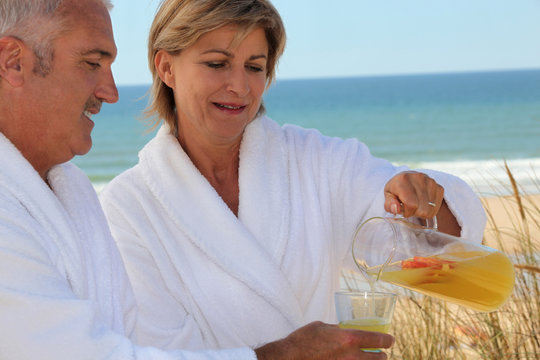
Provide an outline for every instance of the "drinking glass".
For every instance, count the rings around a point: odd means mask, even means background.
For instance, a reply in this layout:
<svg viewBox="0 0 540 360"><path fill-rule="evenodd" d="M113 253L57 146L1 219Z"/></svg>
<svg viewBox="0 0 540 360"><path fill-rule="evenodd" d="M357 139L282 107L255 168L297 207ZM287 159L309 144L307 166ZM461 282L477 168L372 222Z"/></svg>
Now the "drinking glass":
<svg viewBox="0 0 540 360"><path fill-rule="evenodd" d="M384 292L360 291L341 291L335 293L336 310L340 328L347 328L368 331L372 331L384 333L388 333L391 325L396 299L396 294ZM381 351L378 349L362 349L365 351Z"/></svg>

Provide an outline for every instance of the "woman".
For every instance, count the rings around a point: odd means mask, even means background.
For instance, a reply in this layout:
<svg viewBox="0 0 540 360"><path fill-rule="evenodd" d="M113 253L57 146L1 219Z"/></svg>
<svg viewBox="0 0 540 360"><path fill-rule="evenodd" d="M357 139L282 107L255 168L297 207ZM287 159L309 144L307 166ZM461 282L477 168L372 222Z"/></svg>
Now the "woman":
<svg viewBox="0 0 540 360"><path fill-rule="evenodd" d="M114 235L122 252L140 306L139 341L169 348L224 348L238 346L252 346L281 338L297 328L315 320L334 322L333 292L339 288L339 276L342 266L351 265L350 244L357 224L366 218L388 212L423 218L437 216L441 230L477 241L481 239L485 219L481 204L468 186L453 176L435 172L413 172L372 156L364 145L358 141L324 137L319 132L292 126L281 126L263 115L262 95L274 77L275 66L284 48L285 32L279 15L267 0L167 0L159 8L150 32L149 61L154 80L149 111L163 126L141 152L139 163L112 181L102 194L102 201Z"/></svg>

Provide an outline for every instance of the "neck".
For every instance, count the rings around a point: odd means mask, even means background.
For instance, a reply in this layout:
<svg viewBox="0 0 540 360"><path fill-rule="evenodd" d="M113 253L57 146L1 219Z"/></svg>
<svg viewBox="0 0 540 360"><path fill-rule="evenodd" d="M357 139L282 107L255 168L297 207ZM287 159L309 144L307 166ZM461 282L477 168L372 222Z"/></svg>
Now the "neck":
<svg viewBox="0 0 540 360"><path fill-rule="evenodd" d="M239 158L240 140L236 144L212 146L201 146L197 143L185 143L179 138L180 144L195 166L212 186L235 215L238 215L239 197L239 186L238 182L239 166Z"/></svg>
<svg viewBox="0 0 540 360"><path fill-rule="evenodd" d="M21 136L15 136L18 134L13 134L2 129L0 130L9 141L18 149L21 154L30 164L44 181L47 182L47 175L49 171L53 165L49 163L48 159L44 151L40 151L39 146L30 144L26 141L27 137L23 135Z"/></svg>
<svg viewBox="0 0 540 360"><path fill-rule="evenodd" d="M5 101L1 102L0 107L0 132L11 142L38 173L43 180L47 183L47 176L48 172L54 165L51 161L43 135L28 120L27 114L20 110L28 108L21 102L20 97L6 97Z"/></svg>

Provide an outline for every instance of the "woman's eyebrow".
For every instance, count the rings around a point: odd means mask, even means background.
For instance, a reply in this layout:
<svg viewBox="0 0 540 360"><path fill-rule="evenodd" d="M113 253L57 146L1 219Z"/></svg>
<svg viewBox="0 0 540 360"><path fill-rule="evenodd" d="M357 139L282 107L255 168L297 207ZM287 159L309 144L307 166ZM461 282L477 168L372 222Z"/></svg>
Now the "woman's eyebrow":
<svg viewBox="0 0 540 360"><path fill-rule="evenodd" d="M212 53L217 53L222 54L228 57L234 58L234 54L226 50L222 49L211 49L204 51L200 54L202 55ZM263 54L259 54L261 55L253 55L248 59L251 60L255 60L263 58L263 59L267 59L267 56Z"/></svg>
<svg viewBox="0 0 540 360"><path fill-rule="evenodd" d="M267 56L263 54L259 55L254 55L249 58L251 60L263 59L267 59Z"/></svg>
<svg viewBox="0 0 540 360"><path fill-rule="evenodd" d="M223 49L208 49L210 50L206 50L201 53L203 56L204 54L217 53L222 54L228 57L234 57L234 55L228 51Z"/></svg>

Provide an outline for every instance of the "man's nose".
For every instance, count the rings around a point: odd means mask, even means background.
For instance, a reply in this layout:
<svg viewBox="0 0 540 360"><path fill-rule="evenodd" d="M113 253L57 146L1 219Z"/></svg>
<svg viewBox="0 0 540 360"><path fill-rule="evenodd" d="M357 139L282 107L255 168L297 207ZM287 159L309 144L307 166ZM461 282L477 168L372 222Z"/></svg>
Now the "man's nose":
<svg viewBox="0 0 540 360"><path fill-rule="evenodd" d="M116 86L112 72L109 70L104 76L103 80L101 81L96 90L95 95L97 98L104 102L111 103L115 103L119 100L118 90Z"/></svg>

